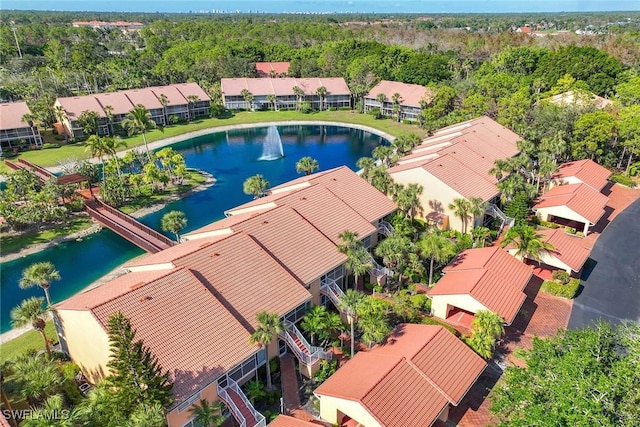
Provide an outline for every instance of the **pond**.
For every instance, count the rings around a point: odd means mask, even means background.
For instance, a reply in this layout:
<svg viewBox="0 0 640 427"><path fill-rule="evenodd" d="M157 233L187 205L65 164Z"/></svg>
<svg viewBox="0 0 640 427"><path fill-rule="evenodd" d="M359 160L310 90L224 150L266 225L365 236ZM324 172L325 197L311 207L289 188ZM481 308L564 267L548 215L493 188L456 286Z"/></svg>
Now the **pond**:
<svg viewBox="0 0 640 427"><path fill-rule="evenodd" d="M243 183L247 177L260 173L274 186L298 177L295 164L301 157L310 156L318 161L321 171L343 165L356 170L355 162L361 157L370 156L374 147L387 141L383 138L365 131L345 127L325 126L294 125L290 126L278 126L285 157L268 161L259 161L268 127L263 127L214 133L187 140L173 145L174 149L184 155L188 167L204 170L214 175L217 181L214 186L171 204L160 211L145 216L141 221L159 231L161 218L167 211L178 210L185 212L189 222L184 232L191 231L223 217L226 210L251 200L251 196L243 194ZM38 287L27 290L19 290L18 283L23 269L35 262L51 261L60 273L62 280L51 284L51 296L54 303L68 298L118 266L144 252L107 229L78 242L68 242L27 257L0 265L0 333L10 329L10 310L24 299L34 295L43 296L42 290Z"/></svg>

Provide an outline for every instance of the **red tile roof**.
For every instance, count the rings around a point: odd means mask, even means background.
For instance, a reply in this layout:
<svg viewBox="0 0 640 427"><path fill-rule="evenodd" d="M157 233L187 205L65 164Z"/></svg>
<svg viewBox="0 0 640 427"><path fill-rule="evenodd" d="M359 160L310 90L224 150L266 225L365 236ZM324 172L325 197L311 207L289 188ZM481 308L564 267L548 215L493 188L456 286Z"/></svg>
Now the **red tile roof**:
<svg viewBox="0 0 640 427"><path fill-rule="evenodd" d="M278 96L294 96L293 87L296 86L303 90L306 95L315 95L318 88L322 86L326 87L328 95L342 95L351 94L348 86L343 78L292 78L287 77L283 78L225 78L221 79L221 85L224 96L241 96L242 89L246 89L255 96L265 96L271 94Z"/></svg>
<svg viewBox="0 0 640 427"><path fill-rule="evenodd" d="M187 105L189 103L186 99L176 87L172 85L167 86L156 86L148 88L155 94L158 99L164 94L167 98L169 102L169 106Z"/></svg>
<svg viewBox="0 0 640 427"><path fill-rule="evenodd" d="M270 77L273 73L276 75L285 75L289 72L290 62L257 62L255 65L256 70L259 77Z"/></svg>
<svg viewBox="0 0 640 427"><path fill-rule="evenodd" d="M512 157L519 153L517 143L519 136L491 119L483 116L479 118L463 122L441 129L432 136L425 139L406 156L400 159L397 165L387 169L390 174L412 169L422 168L430 173L466 198L479 197L488 200L499 193L495 177L490 175L489 171L493 166L496 160Z"/></svg>
<svg viewBox="0 0 640 427"><path fill-rule="evenodd" d="M185 99L189 96L194 95L199 97L199 101L210 101L210 97L198 84L193 82L183 83L171 85L174 87L180 92Z"/></svg>
<svg viewBox="0 0 640 427"><path fill-rule="evenodd" d="M257 348L249 343L249 332L197 278L193 273L186 269L179 269L149 283L135 288L120 296L93 308L92 312L105 329L110 316L119 311L129 318L137 332L136 338L141 339L157 358L161 366L169 371L177 404L217 378L217 377L256 352Z"/></svg>
<svg viewBox="0 0 640 427"><path fill-rule="evenodd" d="M453 335L440 326L409 324L403 324L396 327L384 344L377 346L369 352L360 352L331 377L315 390L315 394L359 402L382 426L407 426L432 425L447 404L457 405L485 368L487 364L470 349Z"/></svg>
<svg viewBox="0 0 640 427"><path fill-rule="evenodd" d="M125 264L124 268L133 268L143 266L154 266L160 267L159 264L163 264L172 263L177 259L197 251L225 237L225 235L218 236L213 236L201 239L187 241L153 254L147 254L139 257Z"/></svg>
<svg viewBox="0 0 640 427"><path fill-rule="evenodd" d="M289 416L280 414L272 422L267 425L270 427L317 427L320 425L315 423L306 421Z"/></svg>
<svg viewBox="0 0 640 427"><path fill-rule="evenodd" d="M126 114L132 110L135 105L131 101L124 93L120 92L114 92L110 93L104 93L94 94L95 97L102 107L103 111L106 106L111 106L113 109L112 113L117 115L120 114Z"/></svg>
<svg viewBox="0 0 640 427"><path fill-rule="evenodd" d="M140 104L145 106L148 110L155 109L162 109L163 107L156 96L150 88L144 88L140 89L127 90L122 91L130 100L133 105L137 105Z"/></svg>
<svg viewBox="0 0 640 427"><path fill-rule="evenodd" d="M470 295L489 310L499 314L509 325L514 319L527 296L523 291L533 273L531 268L520 262L498 247L468 249L454 258L448 266L443 269L445 274L428 293L432 296L439 295L457 295L466 294Z"/></svg>
<svg viewBox="0 0 640 427"><path fill-rule="evenodd" d="M234 231L243 231L252 237L284 267L302 283L308 284L326 272L332 270L346 261L346 256L338 251L335 245L294 210L286 205L264 212L251 215L238 215L246 217L241 221L237 221L233 224L226 224L235 220L237 216L232 216L190 233L188 236L195 236L199 233L230 228ZM197 243L202 240L192 240Z"/></svg>
<svg viewBox="0 0 640 427"><path fill-rule="evenodd" d="M366 98L375 99L380 94L384 94L386 97L388 102L391 102L394 94L397 93L401 95L400 101L400 105L412 107L421 108L421 101L424 100L429 103L433 96L429 90L425 87L420 85L391 81L383 80L373 87L366 96Z"/></svg>
<svg viewBox="0 0 640 427"><path fill-rule="evenodd" d="M102 118L107 117L101 105L93 95L85 95L87 96L68 97L58 98L56 102L62 106L68 118L72 121L77 120L83 111L94 111Z"/></svg>
<svg viewBox="0 0 640 427"><path fill-rule="evenodd" d="M592 242L578 236L569 234L562 228L556 229L547 229L537 231L544 236L544 241L550 243L555 248L549 253L571 268L575 272L580 271L590 254L592 247Z"/></svg>
<svg viewBox="0 0 640 427"><path fill-rule="evenodd" d="M228 310L249 329L257 327L256 314L260 311L276 312L282 315L311 299L311 294L275 260L251 237L243 232L239 232L218 241L195 252L175 260L174 264L179 267L183 266L193 269L206 286L210 287L215 295L220 299Z"/></svg>
<svg viewBox="0 0 640 427"><path fill-rule="evenodd" d="M611 176L611 172L590 159L585 159L561 164L556 173L552 175L552 179L558 179L562 180L563 178L574 177L578 179L582 182L590 186L596 190L600 191L605 187L608 182L608 178Z"/></svg>
<svg viewBox="0 0 640 427"><path fill-rule="evenodd" d="M597 223L604 213L604 208L608 202L608 198L598 191L586 184L569 184L557 186L546 192L539 201L533 208L534 210L553 207L565 206L592 224Z"/></svg>
<svg viewBox="0 0 640 427"><path fill-rule="evenodd" d="M6 130L23 128L28 127L28 123L24 122L21 118L26 114L31 114L30 110L25 102L16 102L12 103L4 103L0 104L0 130Z"/></svg>
<svg viewBox="0 0 640 427"><path fill-rule="evenodd" d="M603 109L609 105L613 104L613 101L599 96L590 92L580 91L569 91L555 95L545 100L546 101L561 106L574 105L583 106L594 105L596 108Z"/></svg>

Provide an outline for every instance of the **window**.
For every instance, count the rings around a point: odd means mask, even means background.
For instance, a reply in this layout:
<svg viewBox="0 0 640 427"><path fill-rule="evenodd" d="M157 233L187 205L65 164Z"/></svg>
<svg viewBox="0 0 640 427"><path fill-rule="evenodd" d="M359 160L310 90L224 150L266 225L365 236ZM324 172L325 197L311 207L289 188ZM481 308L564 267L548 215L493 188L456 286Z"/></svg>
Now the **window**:
<svg viewBox="0 0 640 427"><path fill-rule="evenodd" d="M177 407L178 412L182 412L187 409L191 407L195 402L199 401L201 397L200 392L198 392L186 400Z"/></svg>
<svg viewBox="0 0 640 427"><path fill-rule="evenodd" d="M335 281L337 285L341 288L343 287L344 268L343 265L341 265L327 273L321 277L321 281L323 281L327 279L331 279Z"/></svg>
<svg viewBox="0 0 640 427"><path fill-rule="evenodd" d="M205 426L196 421L194 416L194 418L190 420L185 424L181 427L205 427Z"/></svg>
<svg viewBox="0 0 640 427"><path fill-rule="evenodd" d="M295 323L304 317L304 316L311 306L311 302L307 301L299 306L292 310L284 316L285 319L293 323Z"/></svg>
<svg viewBox="0 0 640 427"><path fill-rule="evenodd" d="M371 248L371 240L372 236L370 235L368 236L362 240L363 246L367 249Z"/></svg>

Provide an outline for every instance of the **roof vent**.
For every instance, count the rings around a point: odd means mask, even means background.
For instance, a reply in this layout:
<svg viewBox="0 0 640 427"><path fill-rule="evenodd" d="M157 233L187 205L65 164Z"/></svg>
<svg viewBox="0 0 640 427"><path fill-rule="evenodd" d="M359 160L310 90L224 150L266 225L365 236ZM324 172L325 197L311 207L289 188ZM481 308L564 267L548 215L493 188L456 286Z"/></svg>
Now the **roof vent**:
<svg viewBox="0 0 640 427"><path fill-rule="evenodd" d="M307 200L307 198L303 196L303 197L300 198L300 200Z"/></svg>
<svg viewBox="0 0 640 427"><path fill-rule="evenodd" d="M145 296L141 298L140 297L140 302L148 301L152 300L152 297L148 295L146 296Z"/></svg>
<svg viewBox="0 0 640 427"><path fill-rule="evenodd" d="M269 222L265 220L261 223L264 224L265 224L265 225L269 223Z"/></svg>
<svg viewBox="0 0 640 427"><path fill-rule="evenodd" d="M212 257L216 257L220 255L219 253L215 252L210 255Z"/></svg>
<svg viewBox="0 0 640 427"><path fill-rule="evenodd" d="M143 281L135 284L130 287L130 290L134 290L139 288L145 285L147 283Z"/></svg>

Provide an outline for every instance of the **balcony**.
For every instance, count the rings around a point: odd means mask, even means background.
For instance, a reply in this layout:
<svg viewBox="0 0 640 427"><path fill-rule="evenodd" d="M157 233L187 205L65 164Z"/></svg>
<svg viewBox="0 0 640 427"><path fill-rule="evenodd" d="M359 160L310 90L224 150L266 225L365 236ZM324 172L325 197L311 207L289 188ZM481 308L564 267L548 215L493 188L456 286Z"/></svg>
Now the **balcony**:
<svg viewBox="0 0 640 427"><path fill-rule="evenodd" d="M218 396L221 402L227 406L240 427L266 427L266 418L255 409L246 396L235 381L228 377L226 387L221 387L218 383L217 390Z"/></svg>

